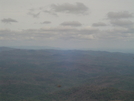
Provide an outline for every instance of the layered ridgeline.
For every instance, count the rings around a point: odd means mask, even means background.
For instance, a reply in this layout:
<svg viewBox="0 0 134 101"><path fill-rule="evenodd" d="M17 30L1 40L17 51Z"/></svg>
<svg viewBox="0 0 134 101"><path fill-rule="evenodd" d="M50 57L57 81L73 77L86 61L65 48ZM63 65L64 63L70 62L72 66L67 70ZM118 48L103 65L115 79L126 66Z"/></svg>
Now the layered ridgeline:
<svg viewBox="0 0 134 101"><path fill-rule="evenodd" d="M134 101L134 54L118 53L114 53L98 51L91 51L69 50L33 50L15 49L3 47L0 50L0 101Z"/></svg>

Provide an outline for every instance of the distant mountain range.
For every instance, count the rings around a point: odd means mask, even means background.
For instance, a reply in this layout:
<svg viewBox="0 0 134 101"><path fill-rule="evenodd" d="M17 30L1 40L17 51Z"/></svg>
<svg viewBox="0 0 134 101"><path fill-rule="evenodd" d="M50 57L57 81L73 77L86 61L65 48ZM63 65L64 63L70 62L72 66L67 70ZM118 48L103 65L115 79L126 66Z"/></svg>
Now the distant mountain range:
<svg viewBox="0 0 134 101"><path fill-rule="evenodd" d="M36 50L43 49L61 49L57 47L44 46L11 46L10 48L21 49L32 49ZM10 47L0 47L1 48L8 48Z"/></svg>
<svg viewBox="0 0 134 101"><path fill-rule="evenodd" d="M134 49L133 48L131 49L109 49L101 48L103 49L98 48L94 49L90 48L79 48L75 49L71 48L73 49L61 48L57 47L45 46L11 46L9 47L11 48L20 49L31 49L36 50L45 49L49 49L62 50L83 50L84 51L88 50L99 51L103 51L116 52L129 53L130 53L134 54ZM6 47L0 47L0 48L10 48Z"/></svg>

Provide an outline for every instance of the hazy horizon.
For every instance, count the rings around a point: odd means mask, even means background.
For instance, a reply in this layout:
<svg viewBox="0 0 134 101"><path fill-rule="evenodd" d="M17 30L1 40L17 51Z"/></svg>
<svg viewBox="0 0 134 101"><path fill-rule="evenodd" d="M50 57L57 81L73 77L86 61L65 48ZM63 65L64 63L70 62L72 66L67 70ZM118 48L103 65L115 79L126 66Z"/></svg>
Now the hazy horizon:
<svg viewBox="0 0 134 101"><path fill-rule="evenodd" d="M32 50L30 49L34 50L38 50L42 49L40 50L44 49L42 50L46 49L59 50L75 50L88 51L102 51L111 52L115 52L128 53L134 54L134 50L132 49L125 49L127 50L123 49L125 50L121 49L102 49L98 48L100 49L95 48L97 49L93 48L61 48L57 47L43 46L0 46L0 48L5 47L6 48L10 48L21 49L25 49Z"/></svg>

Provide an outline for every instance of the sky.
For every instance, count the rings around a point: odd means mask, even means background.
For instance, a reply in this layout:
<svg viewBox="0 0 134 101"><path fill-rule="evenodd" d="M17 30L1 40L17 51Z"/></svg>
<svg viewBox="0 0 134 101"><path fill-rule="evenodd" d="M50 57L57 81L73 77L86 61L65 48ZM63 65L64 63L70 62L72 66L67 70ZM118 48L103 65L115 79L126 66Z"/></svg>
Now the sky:
<svg viewBox="0 0 134 101"><path fill-rule="evenodd" d="M45 46L56 47L64 49L86 49L109 50L134 50L134 0L0 0L0 46Z"/></svg>

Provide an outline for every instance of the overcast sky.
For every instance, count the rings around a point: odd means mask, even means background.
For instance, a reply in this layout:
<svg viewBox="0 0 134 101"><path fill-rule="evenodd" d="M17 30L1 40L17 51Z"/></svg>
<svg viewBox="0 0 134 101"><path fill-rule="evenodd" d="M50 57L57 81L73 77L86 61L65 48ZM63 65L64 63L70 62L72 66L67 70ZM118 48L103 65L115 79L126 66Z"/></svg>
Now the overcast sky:
<svg viewBox="0 0 134 101"><path fill-rule="evenodd" d="M120 49L134 49L134 0L0 0L0 46L45 46L58 47L66 49L80 49L78 48L85 49L87 48L92 49L107 49L111 50Z"/></svg>

